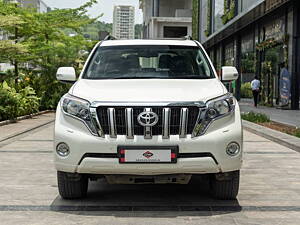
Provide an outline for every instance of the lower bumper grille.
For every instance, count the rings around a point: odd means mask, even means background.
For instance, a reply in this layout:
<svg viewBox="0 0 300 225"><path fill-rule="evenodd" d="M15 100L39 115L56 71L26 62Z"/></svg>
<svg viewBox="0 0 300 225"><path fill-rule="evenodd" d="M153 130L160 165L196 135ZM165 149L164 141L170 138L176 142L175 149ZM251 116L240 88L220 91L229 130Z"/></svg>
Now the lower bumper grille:
<svg viewBox="0 0 300 225"><path fill-rule="evenodd" d="M101 106L97 108L97 113L98 119L102 129L103 133L112 137L116 137L118 135L127 135L127 137L133 138L134 135L139 135L150 136L145 134L145 132L151 131L150 138L152 136L163 135L164 138L168 138L170 134L171 135L180 135L180 137L184 137L188 134L192 134L196 123L201 111L199 107L195 106L180 107L174 106L170 107L146 106L133 106L127 107L117 106ZM141 125L138 120L139 115L148 110L152 112L158 116L158 122L153 126L146 127Z"/></svg>

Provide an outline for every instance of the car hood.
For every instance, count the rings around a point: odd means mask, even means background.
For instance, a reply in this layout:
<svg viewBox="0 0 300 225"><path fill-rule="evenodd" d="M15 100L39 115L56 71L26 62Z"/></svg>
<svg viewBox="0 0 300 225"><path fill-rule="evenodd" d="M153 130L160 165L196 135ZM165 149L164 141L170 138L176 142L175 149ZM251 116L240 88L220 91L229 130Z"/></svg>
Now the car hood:
<svg viewBox="0 0 300 225"><path fill-rule="evenodd" d="M130 101L139 102L155 102L170 101L174 102L193 101L201 101L205 102L213 98L226 94L227 91L223 84L217 79L194 80L180 79L133 79L111 80L98 80L80 79L74 84L69 93L73 95L87 100L91 102L98 101L109 101L132 102Z"/></svg>

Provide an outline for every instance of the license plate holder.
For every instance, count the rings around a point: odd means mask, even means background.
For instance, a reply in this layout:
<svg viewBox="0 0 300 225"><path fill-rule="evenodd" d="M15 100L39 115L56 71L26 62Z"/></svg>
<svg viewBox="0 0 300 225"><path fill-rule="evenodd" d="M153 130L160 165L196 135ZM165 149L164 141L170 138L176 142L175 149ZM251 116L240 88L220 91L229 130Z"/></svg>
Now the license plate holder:
<svg viewBox="0 0 300 225"><path fill-rule="evenodd" d="M119 163L126 164L151 164L155 163L164 164L172 164L177 163L177 159L179 150L178 151L178 146L118 146L118 153Z"/></svg>

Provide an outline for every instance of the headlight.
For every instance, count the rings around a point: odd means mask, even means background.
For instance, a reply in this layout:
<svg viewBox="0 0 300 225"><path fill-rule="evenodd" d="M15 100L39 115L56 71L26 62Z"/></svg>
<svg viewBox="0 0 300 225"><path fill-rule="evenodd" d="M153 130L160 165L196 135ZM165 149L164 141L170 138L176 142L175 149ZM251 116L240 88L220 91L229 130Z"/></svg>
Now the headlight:
<svg viewBox="0 0 300 225"><path fill-rule="evenodd" d="M68 115L78 119L85 123L85 124L93 135L99 135L95 122L92 117L91 113L90 112L90 103L87 101L67 94L62 98L61 102L61 106L64 113Z"/></svg>
<svg viewBox="0 0 300 225"><path fill-rule="evenodd" d="M234 98L231 94L227 94L227 95L208 101L205 109L203 109L195 127L192 136L194 137L203 135L206 131L211 123L215 120L221 118L230 114L234 112L235 106L235 102Z"/></svg>
<svg viewBox="0 0 300 225"><path fill-rule="evenodd" d="M213 100L207 103L207 109L208 107L207 116L210 119L214 119L216 118L227 114L230 113L234 106L234 103L233 96L226 96L221 98ZM215 113L212 113L213 112Z"/></svg>

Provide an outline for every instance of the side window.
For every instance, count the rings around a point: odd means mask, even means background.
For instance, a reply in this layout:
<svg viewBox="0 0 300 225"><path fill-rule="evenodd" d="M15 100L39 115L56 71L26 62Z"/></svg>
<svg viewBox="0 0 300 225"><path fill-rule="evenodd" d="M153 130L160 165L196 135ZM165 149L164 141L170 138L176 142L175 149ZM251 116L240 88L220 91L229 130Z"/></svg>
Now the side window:
<svg viewBox="0 0 300 225"><path fill-rule="evenodd" d="M196 61L197 62L200 74L203 77L210 77L211 75L211 71L206 59L205 59L203 54L199 51L197 56Z"/></svg>

